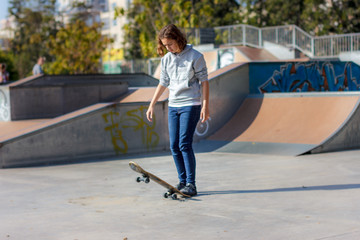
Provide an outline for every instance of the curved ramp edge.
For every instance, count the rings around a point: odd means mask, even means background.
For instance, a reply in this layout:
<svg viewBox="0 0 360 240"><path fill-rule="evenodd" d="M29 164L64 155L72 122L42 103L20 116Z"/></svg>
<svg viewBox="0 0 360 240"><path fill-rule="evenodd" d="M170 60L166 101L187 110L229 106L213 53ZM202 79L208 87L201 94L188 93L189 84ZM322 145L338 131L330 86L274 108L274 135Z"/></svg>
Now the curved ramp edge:
<svg viewBox="0 0 360 240"><path fill-rule="evenodd" d="M348 129L354 129L360 117L359 104L359 94L355 93L292 93L290 94L269 94L253 96L248 96L230 121L226 124L218 131L207 139L202 145L208 144L210 149L217 151L282 155L298 155L306 153L322 145L329 146L328 141L332 138L336 146L346 137L339 138L337 132L341 133L346 136L350 135L352 130L341 130L348 125L352 125ZM318 153L326 149L323 146ZM200 147L197 149L205 149Z"/></svg>
<svg viewBox="0 0 360 240"><path fill-rule="evenodd" d="M318 153L338 151L347 150L360 149L360 98L357 103L352 112L340 127L330 136L326 139L319 145L315 147L308 152L312 153Z"/></svg>

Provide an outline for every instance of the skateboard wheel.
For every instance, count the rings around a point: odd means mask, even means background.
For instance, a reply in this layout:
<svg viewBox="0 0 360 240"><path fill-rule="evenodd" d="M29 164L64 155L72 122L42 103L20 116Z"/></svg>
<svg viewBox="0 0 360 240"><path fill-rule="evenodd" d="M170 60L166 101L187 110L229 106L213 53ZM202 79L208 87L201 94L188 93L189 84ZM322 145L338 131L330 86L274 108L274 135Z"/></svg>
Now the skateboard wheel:
<svg viewBox="0 0 360 240"><path fill-rule="evenodd" d="M151 182L149 181L151 180L147 177L148 178L145 178L144 182L147 183Z"/></svg>
<svg viewBox="0 0 360 240"><path fill-rule="evenodd" d="M177 199L177 194L172 194L171 197L173 200L177 200L178 198Z"/></svg>
<svg viewBox="0 0 360 240"><path fill-rule="evenodd" d="M137 177L136 180L136 182L139 182L137 183L141 182L141 178L139 177Z"/></svg>
<svg viewBox="0 0 360 240"><path fill-rule="evenodd" d="M168 198L169 196L168 192L164 193L164 198Z"/></svg>

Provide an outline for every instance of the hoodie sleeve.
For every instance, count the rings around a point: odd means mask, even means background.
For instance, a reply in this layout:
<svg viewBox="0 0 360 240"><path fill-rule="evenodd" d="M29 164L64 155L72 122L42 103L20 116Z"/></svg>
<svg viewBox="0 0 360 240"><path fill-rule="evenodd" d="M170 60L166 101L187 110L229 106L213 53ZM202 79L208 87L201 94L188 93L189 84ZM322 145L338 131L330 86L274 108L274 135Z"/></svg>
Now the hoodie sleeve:
<svg viewBox="0 0 360 240"><path fill-rule="evenodd" d="M166 60L164 56L161 60L161 65L160 76L160 80L159 84L165 87L168 87L170 83L170 79L166 70L166 64L165 62Z"/></svg>
<svg viewBox="0 0 360 240"><path fill-rule="evenodd" d="M194 65L193 65L196 78L201 82L206 81L208 81L208 76L206 64L205 60L203 55L201 54L199 58L198 58L194 61Z"/></svg>

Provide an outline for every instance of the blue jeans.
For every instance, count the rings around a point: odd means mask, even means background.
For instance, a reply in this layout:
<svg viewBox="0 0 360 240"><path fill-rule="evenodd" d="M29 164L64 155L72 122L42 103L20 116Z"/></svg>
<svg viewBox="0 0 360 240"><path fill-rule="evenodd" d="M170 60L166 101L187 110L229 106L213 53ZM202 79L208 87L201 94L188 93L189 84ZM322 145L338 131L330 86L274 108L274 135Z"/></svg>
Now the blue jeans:
<svg viewBox="0 0 360 240"><path fill-rule="evenodd" d="M180 183L190 183L195 185L196 161L192 146L193 138L197 123L200 117L201 107L200 105L196 106L176 107L169 107L168 116L169 135L170 141L170 147L174 160L177 170Z"/></svg>

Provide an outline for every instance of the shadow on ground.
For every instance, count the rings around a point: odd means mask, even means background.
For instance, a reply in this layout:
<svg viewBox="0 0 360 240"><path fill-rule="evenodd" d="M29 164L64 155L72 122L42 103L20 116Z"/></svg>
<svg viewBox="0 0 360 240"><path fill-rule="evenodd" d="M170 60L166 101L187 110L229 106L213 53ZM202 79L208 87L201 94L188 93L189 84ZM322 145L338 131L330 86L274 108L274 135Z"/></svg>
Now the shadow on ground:
<svg viewBox="0 0 360 240"><path fill-rule="evenodd" d="M216 195L240 194L253 193L266 193L283 192L304 191L322 191L320 190L326 191L341 190L356 189L360 189L360 184L342 184L338 185L334 185L312 186L307 186L288 188L276 188L272 189L256 190L235 190L213 191L206 191L198 192L197 196Z"/></svg>

